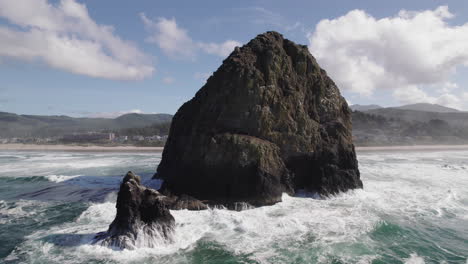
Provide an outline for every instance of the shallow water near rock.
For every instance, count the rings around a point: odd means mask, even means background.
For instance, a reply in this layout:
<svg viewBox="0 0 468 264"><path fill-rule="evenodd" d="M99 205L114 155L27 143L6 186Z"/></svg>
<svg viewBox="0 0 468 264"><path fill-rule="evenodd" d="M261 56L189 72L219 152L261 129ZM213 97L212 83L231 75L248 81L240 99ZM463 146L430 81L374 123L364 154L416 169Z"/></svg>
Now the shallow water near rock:
<svg viewBox="0 0 468 264"><path fill-rule="evenodd" d="M220 209L200 211L171 211L176 220L174 243L158 241L155 248L118 251L91 244L95 233L106 230L114 218L116 193L123 175L130 170L142 176L143 184L157 188L161 183L150 179L160 159L159 153L78 153L56 152L0 152L0 263L271 263L468 263L468 151L449 151L363 152L358 154L364 189L351 191L325 199L283 196L283 203L239 212Z"/></svg>

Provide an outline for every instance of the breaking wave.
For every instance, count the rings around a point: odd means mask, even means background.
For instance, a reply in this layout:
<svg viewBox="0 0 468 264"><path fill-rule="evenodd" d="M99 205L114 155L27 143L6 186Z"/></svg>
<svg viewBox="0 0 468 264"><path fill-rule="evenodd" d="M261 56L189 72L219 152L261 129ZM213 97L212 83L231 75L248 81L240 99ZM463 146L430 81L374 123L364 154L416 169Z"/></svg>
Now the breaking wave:
<svg viewBox="0 0 468 264"><path fill-rule="evenodd" d="M236 212L218 208L202 211L171 211L176 221L175 231L171 243L159 238L140 236L136 250L116 250L103 246L91 244L96 233L107 230L115 215L116 191L121 178L112 176L100 181L92 176L75 176L51 183L73 185L74 180L80 182L79 187L85 188L88 184L105 188L112 186L114 191L108 192L101 202L77 203L75 210L60 208L60 204L41 203L36 211L36 201L0 201L0 214L10 221L19 221L32 216L47 222L57 220L52 216L61 210L69 215L68 219L44 227L38 226L13 247L3 260L7 263L29 262L33 260L37 263L227 263L441 263L465 263L468 255L468 195L466 188L468 177L467 171L468 151L436 153L430 152L412 153L368 153L359 155L360 168L365 188L344 193L322 200L305 197L293 197L283 194L283 202L273 205ZM151 179L150 168L144 179L144 183L156 186L160 183ZM143 162L147 162L148 157L142 157ZM75 175L71 174L48 174L53 175Z"/></svg>

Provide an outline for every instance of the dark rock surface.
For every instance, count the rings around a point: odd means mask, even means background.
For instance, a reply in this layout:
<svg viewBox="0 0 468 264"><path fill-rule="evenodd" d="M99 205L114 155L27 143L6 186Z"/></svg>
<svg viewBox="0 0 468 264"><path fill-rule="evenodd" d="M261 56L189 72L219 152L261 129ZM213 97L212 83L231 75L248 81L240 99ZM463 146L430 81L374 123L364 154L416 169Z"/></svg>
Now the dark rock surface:
<svg viewBox="0 0 468 264"><path fill-rule="evenodd" d="M233 204L237 202L246 202L256 206L273 204L280 201L282 192L294 193L301 189L325 195L362 187L351 132L350 110L336 85L319 66L306 47L289 41L276 32L268 32L258 36L243 47L236 48L191 100L185 103L174 116L169 136L155 177L163 179L162 192L177 195L184 194L219 204Z"/></svg>
<svg viewBox="0 0 468 264"><path fill-rule="evenodd" d="M172 237L175 221L169 210L169 206L165 197L155 190L141 186L140 177L129 171L124 178L120 187L116 204L117 214L114 220L109 227L108 231L100 233L95 237L95 243L105 246L124 249L124 248L131 249L138 247L153 247L157 244L164 242L170 242Z"/></svg>
<svg viewBox="0 0 468 264"><path fill-rule="evenodd" d="M187 195L182 194L184 195L176 196L172 195L168 196L165 197L165 201L168 206L169 206L171 210L182 210L184 209L197 211L200 210L204 210L208 209L208 205L199 200Z"/></svg>

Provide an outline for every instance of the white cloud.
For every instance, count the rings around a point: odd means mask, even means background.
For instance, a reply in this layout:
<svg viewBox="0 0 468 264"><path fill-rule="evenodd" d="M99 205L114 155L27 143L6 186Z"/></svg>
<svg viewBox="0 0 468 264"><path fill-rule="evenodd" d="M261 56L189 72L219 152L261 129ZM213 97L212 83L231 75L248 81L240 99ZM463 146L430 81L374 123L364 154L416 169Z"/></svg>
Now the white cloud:
<svg viewBox="0 0 468 264"><path fill-rule="evenodd" d="M4 56L24 60L40 60L55 68L78 74L101 78L123 80L129 80L142 79L153 74L154 68L146 55L137 48L133 43L123 40L115 34L113 27L97 24L89 15L86 6L73 0L62 0L54 5L45 0L0 0L0 16L6 19L11 25L7 26L0 26L0 56Z"/></svg>
<svg viewBox="0 0 468 264"><path fill-rule="evenodd" d="M151 20L146 17L144 13L141 13L140 16L146 27L152 34L147 38L148 42L157 44L166 54L173 57L192 58L195 56L195 52L196 46L188 35L186 30L179 27L178 26L174 18L170 19L162 18L158 18L156 22Z"/></svg>
<svg viewBox="0 0 468 264"><path fill-rule="evenodd" d="M459 88L458 84L449 81L439 85L441 84L437 85L437 91L439 93L449 93Z"/></svg>
<svg viewBox="0 0 468 264"><path fill-rule="evenodd" d="M442 6L436 9L418 12L400 11L397 16L377 19L361 10L354 10L341 17L330 20L326 19L319 22L313 34L309 34L310 48L312 53L342 89L347 89L359 94L368 96L373 94L376 89L395 89L394 96L401 101L419 101L423 99L427 101L442 102L452 105L457 104L456 96L447 92L456 88L456 84L446 85L458 66L468 66L468 23L460 26L451 26L446 22L454 16L449 11L447 6ZM420 87L427 87L431 85L442 86L441 95L437 97L427 95Z"/></svg>
<svg viewBox="0 0 468 264"><path fill-rule="evenodd" d="M222 57L228 56L234 49L234 47L242 45L241 43L233 40L228 40L222 43L214 43L196 42L188 35L188 31L178 26L175 18L169 19L163 18L159 18L155 21L151 20L142 12L140 16L146 28L150 35L147 39L148 42L156 44L162 49L164 53L171 57L181 59L188 59L192 60L196 58L196 53L200 50L208 54L216 55Z"/></svg>
<svg viewBox="0 0 468 264"><path fill-rule="evenodd" d="M168 76L166 77L165 77L162 79L163 83L167 84L171 84L175 82L175 79L172 77Z"/></svg>
<svg viewBox="0 0 468 264"><path fill-rule="evenodd" d="M437 96L431 96L421 89L416 86L408 86L410 87L401 88L394 90L393 96L402 103L405 104L422 103L426 103L437 104L458 109L463 109L463 103L458 96L451 94L447 92Z"/></svg>
<svg viewBox="0 0 468 264"><path fill-rule="evenodd" d="M204 51L209 54L216 55L222 57L226 57L233 51L236 46L241 46L241 43L233 40L228 40L224 42L219 44L215 43L199 43L199 47Z"/></svg>

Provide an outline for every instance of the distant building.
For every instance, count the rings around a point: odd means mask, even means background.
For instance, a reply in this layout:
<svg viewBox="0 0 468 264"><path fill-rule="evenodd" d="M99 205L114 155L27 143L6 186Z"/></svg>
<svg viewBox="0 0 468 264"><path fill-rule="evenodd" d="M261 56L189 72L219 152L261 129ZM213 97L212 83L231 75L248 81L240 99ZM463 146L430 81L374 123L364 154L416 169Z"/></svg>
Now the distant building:
<svg viewBox="0 0 468 264"><path fill-rule="evenodd" d="M132 140L137 141L142 141L146 139L142 136L140 135L136 135L132 137Z"/></svg>
<svg viewBox="0 0 468 264"><path fill-rule="evenodd" d="M157 135L153 135L153 136L146 137L145 140L150 141L161 141L161 136Z"/></svg>
<svg viewBox="0 0 468 264"><path fill-rule="evenodd" d="M116 142L123 143L127 141L128 141L128 136L118 136L120 137L115 137L113 141Z"/></svg>
<svg viewBox="0 0 468 264"><path fill-rule="evenodd" d="M66 135L62 137L62 141L67 142L87 143L90 142L104 142L111 141L115 138L115 134L113 133L104 133L92 132L88 132L86 133L77 133Z"/></svg>

